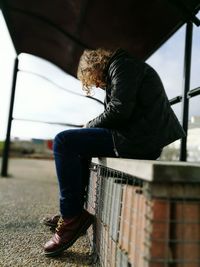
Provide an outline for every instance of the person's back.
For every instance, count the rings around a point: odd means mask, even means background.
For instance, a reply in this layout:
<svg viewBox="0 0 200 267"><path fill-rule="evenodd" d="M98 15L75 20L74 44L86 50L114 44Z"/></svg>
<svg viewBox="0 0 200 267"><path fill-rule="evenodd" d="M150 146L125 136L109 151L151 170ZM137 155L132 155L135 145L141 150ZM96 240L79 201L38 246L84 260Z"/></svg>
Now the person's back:
<svg viewBox="0 0 200 267"><path fill-rule="evenodd" d="M155 145L162 147L167 145L184 136L184 132L177 118L172 109L168 99L165 92L163 85L158 75L153 68L146 64L146 71L141 88L140 88L138 97L139 105L141 104L141 110L143 110L143 118L148 131L151 136L152 134L152 141L155 142Z"/></svg>

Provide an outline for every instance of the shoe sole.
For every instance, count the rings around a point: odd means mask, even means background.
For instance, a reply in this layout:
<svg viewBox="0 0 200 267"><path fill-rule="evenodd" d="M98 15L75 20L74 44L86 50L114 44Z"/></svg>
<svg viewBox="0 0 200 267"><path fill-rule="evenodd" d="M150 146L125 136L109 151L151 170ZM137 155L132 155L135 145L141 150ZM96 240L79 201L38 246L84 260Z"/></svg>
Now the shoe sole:
<svg viewBox="0 0 200 267"><path fill-rule="evenodd" d="M50 257L52 257L60 255L60 253L72 246L75 242L82 234L85 230L85 233L87 229L91 226L94 221L94 218L92 217L90 217L80 229L72 240L66 244L63 244L60 248L55 251L51 252L44 252L45 256Z"/></svg>

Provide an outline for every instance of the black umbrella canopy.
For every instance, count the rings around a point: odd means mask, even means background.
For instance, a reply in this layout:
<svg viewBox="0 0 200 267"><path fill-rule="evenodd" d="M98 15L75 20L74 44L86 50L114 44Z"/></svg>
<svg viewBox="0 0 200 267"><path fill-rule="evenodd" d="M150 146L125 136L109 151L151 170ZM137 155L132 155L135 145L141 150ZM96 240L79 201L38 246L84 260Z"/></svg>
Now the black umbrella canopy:
<svg viewBox="0 0 200 267"><path fill-rule="evenodd" d="M52 62L63 69L71 75L76 76L77 67L80 56L85 48L94 48L101 47L114 49L120 47L126 49L131 53L144 60L149 56L179 28L188 20L193 20L197 25L199 22L195 15L200 7L200 0L129 0L117 1L119 0L103 0L99 1L91 0L37 0L32 1L22 0L2 0L1 4L17 53L26 52L42 57Z"/></svg>

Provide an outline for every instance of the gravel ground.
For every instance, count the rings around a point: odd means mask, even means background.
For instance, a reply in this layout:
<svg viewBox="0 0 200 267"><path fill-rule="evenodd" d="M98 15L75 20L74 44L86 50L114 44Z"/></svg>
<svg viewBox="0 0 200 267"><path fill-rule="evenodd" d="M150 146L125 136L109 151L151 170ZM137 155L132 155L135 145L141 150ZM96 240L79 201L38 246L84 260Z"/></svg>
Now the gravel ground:
<svg viewBox="0 0 200 267"><path fill-rule="evenodd" d="M71 266L92 266L91 261L92 257L87 235L80 237L73 246L63 253L62 256L54 258L48 258L43 255L43 245L52 235L49 229L39 222L45 215L58 213L58 193L56 177L54 166L54 161L48 160L18 159L10 159L9 172L12 176L11 178L0 178L0 267L8 267L12 266L19 267L25 266L38 267L48 266L52 267Z"/></svg>

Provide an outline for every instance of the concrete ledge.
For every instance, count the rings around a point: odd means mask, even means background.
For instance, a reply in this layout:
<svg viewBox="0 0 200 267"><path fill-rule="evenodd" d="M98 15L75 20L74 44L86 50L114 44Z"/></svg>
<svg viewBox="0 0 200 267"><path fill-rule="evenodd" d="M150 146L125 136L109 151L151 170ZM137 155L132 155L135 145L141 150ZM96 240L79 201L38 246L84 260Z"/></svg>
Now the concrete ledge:
<svg viewBox="0 0 200 267"><path fill-rule="evenodd" d="M93 163L117 170L131 175L142 179L151 182L173 182L196 183L200 183L200 165L195 163L181 162L171 162L159 161L141 160L110 158L93 158L92 161Z"/></svg>

